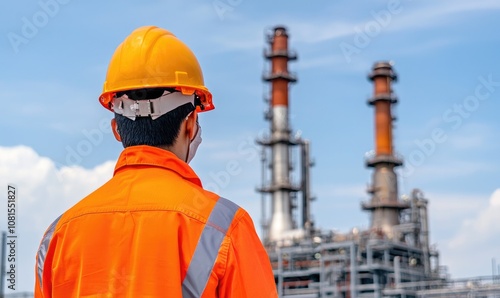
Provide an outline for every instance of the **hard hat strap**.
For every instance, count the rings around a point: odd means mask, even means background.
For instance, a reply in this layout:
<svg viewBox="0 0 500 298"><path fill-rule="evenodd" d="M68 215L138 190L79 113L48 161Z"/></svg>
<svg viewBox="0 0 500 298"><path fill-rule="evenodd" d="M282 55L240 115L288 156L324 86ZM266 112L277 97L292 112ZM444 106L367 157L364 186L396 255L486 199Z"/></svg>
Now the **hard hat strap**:
<svg viewBox="0 0 500 298"><path fill-rule="evenodd" d="M139 100L132 100L125 94L119 97L113 99L111 108L116 113L124 116L134 121L136 117L147 117L149 116L154 120L176 108L190 102L195 106L195 95L184 95L179 92L173 92L165 91L162 96L155 99Z"/></svg>

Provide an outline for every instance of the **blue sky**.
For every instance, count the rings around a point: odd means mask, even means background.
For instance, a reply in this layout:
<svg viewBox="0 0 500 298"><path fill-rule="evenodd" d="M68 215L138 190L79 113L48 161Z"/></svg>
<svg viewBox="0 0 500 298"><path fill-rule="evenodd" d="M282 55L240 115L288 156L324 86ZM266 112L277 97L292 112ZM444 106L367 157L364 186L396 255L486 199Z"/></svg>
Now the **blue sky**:
<svg viewBox="0 0 500 298"><path fill-rule="evenodd" d="M0 12L0 64L0 91L3 112L0 121L0 180L3 185L14 182L19 190L19 265L21 272L18 282L20 289L32 291L34 256L42 233L55 217L111 177L114 164L122 146L114 140L107 124L113 115L101 108L98 101L108 62L117 45L135 28L144 25L156 25L170 30L191 47L202 65L207 85L213 93L216 110L201 115L203 142L192 165L205 183L250 211L258 228L260 220L260 196L253 191L260 182L260 168L253 139L269 127L262 117L266 106L262 99L268 88L260 79L267 66L262 57L265 30L277 25L286 25L290 35L290 47L297 51L299 60L290 64L300 80L291 87L290 106L292 128L310 141L316 166L312 170L312 190L318 199L312 206L317 226L346 232L354 227L367 228L369 216L360 210L360 202L369 198L364 192L372 171L364 167L364 154L373 149L373 110L365 104L373 89L366 76L376 60L392 60L400 79L393 87L401 102L396 109L398 120L394 134L396 150L407 159L399 181L400 194L410 193L413 188L421 188L430 201L431 242L437 244L443 262L453 277L491 274L491 258L500 259L500 229L496 218L500 211L500 160L498 156L500 129L498 118L500 90L499 36L495 30L499 27L500 2L494 0L398 1L343 2L263 1L233 0L109 1L42 0L38 2L8 2ZM226 182L217 179L230 163L238 162L241 171ZM445 137L443 142L429 141L437 129ZM6 204L0 204L0 214L6 214ZM6 229L5 220L1 220L0 229Z"/></svg>

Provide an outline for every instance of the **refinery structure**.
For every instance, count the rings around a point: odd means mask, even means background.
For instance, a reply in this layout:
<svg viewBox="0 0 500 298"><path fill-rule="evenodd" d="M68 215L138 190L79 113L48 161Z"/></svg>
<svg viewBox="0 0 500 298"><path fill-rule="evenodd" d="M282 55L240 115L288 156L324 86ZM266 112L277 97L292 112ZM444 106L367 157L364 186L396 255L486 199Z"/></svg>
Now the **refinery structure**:
<svg viewBox="0 0 500 298"><path fill-rule="evenodd" d="M366 166L374 171L367 192L371 199L361 204L361 209L369 213L371 221L368 230L355 229L344 234L316 229L312 219L310 206L313 200L310 190L309 171L312 166L309 155L309 142L292 134L289 123L288 87L298 79L288 69L288 62L297 59L297 53L288 49L288 33L285 27L277 26L267 36L268 47L264 51L264 56L270 63L270 67L263 77L264 81L270 85L270 96L264 99L270 106L264 117L270 122L270 134L256 141L262 146L262 185L257 189L262 195L262 239L271 261L278 291L280 297L346 297L350 298L373 297L500 297L500 281L493 278L472 278L452 281L439 261L439 252L429 244L428 201L421 190L415 189L401 201L398 191L398 180L394 169L403 165L403 160L395 153L392 135L394 117L390 109L399 101L392 89L392 84L398 78L390 62L375 62L368 79L373 83L373 95L368 101L368 105L374 109L375 127L375 147L373 153L366 160ZM294 150L300 152L299 170L301 179L295 182L291 177L295 165L289 157Z"/></svg>
<svg viewBox="0 0 500 298"><path fill-rule="evenodd" d="M366 160L366 167L374 171L367 192L369 199L359 207L370 215L370 226L365 230L354 229L345 233L316 229L311 212L311 204L314 199L311 194L309 141L293 134L289 122L289 84L297 82L297 77L288 68L288 63L297 59L297 54L288 48L288 33L285 27L279 26L271 30L267 36L268 47L264 48L264 58L268 60L270 66L263 76L263 81L270 86L270 94L264 98L269 107L264 118L270 122L270 131L268 135L255 141L262 147L262 185L256 190L262 194L261 238L268 253L273 270L279 297L308 298L330 297L335 298L393 297L398 298L439 297L461 297L500 298L500 276L476 277L458 280L450 279L444 266L439 263L439 252L429 242L430 229L427 209L429 201L419 189L413 189L409 195L401 196L398 191L398 180L395 169L403 165L403 159L395 153L392 134L394 117L391 108L399 102L391 86L398 79L391 62L375 62L368 78L373 83L373 96L367 100L368 106L374 110L374 151ZM4 294L4 259L0 258L0 297L21 298L33 297L31 293ZM297 152L300 158L297 166L291 158L292 152ZM299 172L299 180L292 179L292 173ZM5 234L2 241L5 248Z"/></svg>

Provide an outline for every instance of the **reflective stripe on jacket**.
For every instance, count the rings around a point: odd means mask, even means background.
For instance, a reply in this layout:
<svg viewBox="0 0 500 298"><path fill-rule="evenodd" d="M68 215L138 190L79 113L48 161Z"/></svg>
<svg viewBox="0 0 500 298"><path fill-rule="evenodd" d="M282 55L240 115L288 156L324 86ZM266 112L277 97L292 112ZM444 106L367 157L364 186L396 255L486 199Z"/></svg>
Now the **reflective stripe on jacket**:
<svg viewBox="0 0 500 298"><path fill-rule="evenodd" d="M42 240L37 255L35 297L264 297L277 297L273 274L268 257L255 231L252 220L246 211L229 201L203 189L200 180L191 168L169 151L147 146L133 146L125 149L118 160L113 178L67 211L49 227Z"/></svg>

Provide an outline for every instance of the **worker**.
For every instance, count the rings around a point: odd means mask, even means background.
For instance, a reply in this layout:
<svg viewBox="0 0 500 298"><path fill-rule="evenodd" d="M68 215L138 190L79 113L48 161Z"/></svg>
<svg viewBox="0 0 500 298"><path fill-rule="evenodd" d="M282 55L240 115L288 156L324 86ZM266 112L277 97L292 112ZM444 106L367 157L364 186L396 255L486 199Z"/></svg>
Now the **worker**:
<svg viewBox="0 0 500 298"><path fill-rule="evenodd" d="M138 28L119 45L110 62L99 103L116 114L110 125L116 138L125 147L118 159L112 179L65 212L51 224L43 236L36 258L35 297L256 297L260 298L277 297L276 287L270 262L248 213L233 202L203 188L199 178L189 165L201 141L202 130L198 120L199 113L214 109L211 94L204 84L203 75L196 57L186 45L169 31L152 26Z"/></svg>

